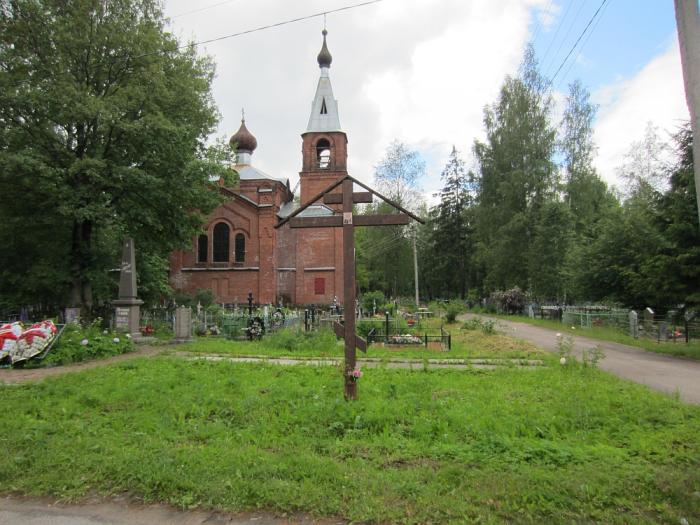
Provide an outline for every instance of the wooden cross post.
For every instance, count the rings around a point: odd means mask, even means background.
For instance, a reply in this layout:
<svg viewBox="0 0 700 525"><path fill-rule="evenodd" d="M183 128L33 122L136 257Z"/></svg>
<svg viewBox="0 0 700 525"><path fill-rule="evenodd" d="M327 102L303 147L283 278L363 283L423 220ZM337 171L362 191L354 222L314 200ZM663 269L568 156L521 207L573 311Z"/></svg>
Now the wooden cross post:
<svg viewBox="0 0 700 525"><path fill-rule="evenodd" d="M355 315L356 293L354 242L354 227L359 226L407 225L411 218L423 224L422 220L359 181L347 175L331 185L278 223L274 228L278 228L289 222L291 228L310 228L343 227L343 254L344 324L336 323L334 327L337 336L344 338L344 356L345 360L344 373L344 392L346 400L357 400L357 383L352 376L356 366L356 347L366 352L367 344L364 340L355 334ZM385 201L401 213L395 214L353 216L353 203L371 203L374 195ZM325 204L342 204L341 214L307 217L296 217L307 208L322 199ZM363 192L353 192L353 184L357 184L369 191ZM341 185L342 193L330 193Z"/></svg>

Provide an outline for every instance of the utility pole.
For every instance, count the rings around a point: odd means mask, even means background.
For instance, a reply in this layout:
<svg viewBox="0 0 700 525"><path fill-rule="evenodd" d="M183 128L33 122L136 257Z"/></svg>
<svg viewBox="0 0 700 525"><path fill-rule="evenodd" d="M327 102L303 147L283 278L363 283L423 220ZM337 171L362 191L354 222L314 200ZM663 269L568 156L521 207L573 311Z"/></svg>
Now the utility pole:
<svg viewBox="0 0 700 525"><path fill-rule="evenodd" d="M414 270L415 292L415 301L416 307L420 307L419 300L419 292L418 269L417 250L416 243L416 239L417 233L414 229L413 236L413 244L414 266Z"/></svg>
<svg viewBox="0 0 700 525"><path fill-rule="evenodd" d="M700 15L698 0L674 0L678 35L687 105L689 109L693 138L694 173L698 211L698 220L700 224Z"/></svg>

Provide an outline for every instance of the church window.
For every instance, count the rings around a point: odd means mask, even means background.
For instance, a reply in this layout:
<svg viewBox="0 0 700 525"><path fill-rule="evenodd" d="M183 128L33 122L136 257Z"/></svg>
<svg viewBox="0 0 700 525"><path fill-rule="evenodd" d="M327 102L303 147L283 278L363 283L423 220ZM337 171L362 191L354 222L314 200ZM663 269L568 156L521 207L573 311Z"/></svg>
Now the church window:
<svg viewBox="0 0 700 525"><path fill-rule="evenodd" d="M213 262L229 262L229 239L230 233L228 224L223 223L219 223L214 227L213 234Z"/></svg>
<svg viewBox="0 0 700 525"><path fill-rule="evenodd" d="M328 169L330 166L330 157L331 155L330 144L327 139L322 139L318 141L316 146L317 154L317 162L318 168L323 169Z"/></svg>
<svg viewBox="0 0 700 525"><path fill-rule="evenodd" d="M245 260L245 237L243 233L238 233L235 237L235 263L243 263Z"/></svg>
<svg viewBox="0 0 700 525"><path fill-rule="evenodd" d="M325 295L325 278L315 278L314 283L314 291L315 295Z"/></svg>
<svg viewBox="0 0 700 525"><path fill-rule="evenodd" d="M198 236L197 255L197 262L202 263L206 263L208 258L208 237L205 233Z"/></svg>
<svg viewBox="0 0 700 525"><path fill-rule="evenodd" d="M321 107L320 114L326 114L328 113L325 101L325 98L323 98L322 101L322 105Z"/></svg>

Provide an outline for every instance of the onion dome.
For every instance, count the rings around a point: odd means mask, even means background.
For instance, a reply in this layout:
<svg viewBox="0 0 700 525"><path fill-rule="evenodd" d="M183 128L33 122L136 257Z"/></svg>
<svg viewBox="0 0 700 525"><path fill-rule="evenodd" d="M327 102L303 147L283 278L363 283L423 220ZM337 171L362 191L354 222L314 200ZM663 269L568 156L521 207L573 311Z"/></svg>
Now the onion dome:
<svg viewBox="0 0 700 525"><path fill-rule="evenodd" d="M332 57L328 49L326 42L326 38L327 32L324 28L322 32L323 36L323 44L321 50L318 55L317 60L320 68L324 67L329 68L332 61Z"/></svg>
<svg viewBox="0 0 700 525"><path fill-rule="evenodd" d="M245 119L242 117L240 129L231 137L230 142L231 146L236 145L236 150L240 152L241 151L253 153L257 146L257 141L256 139L245 126Z"/></svg>

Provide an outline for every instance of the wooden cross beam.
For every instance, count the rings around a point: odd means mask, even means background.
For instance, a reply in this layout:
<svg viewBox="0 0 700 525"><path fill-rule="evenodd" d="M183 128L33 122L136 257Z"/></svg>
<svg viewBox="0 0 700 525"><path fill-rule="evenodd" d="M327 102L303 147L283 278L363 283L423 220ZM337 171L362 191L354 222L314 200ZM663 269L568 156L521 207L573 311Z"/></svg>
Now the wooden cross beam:
<svg viewBox="0 0 700 525"><path fill-rule="evenodd" d="M356 294L354 244L354 226L379 226L408 224L411 218L423 224L422 220L400 206L354 178L346 175L315 196L276 225L276 229L289 222L291 228L310 228L343 227L343 267L344 303L344 324L334 323L335 334L345 340L344 394L348 400L357 398L357 383L351 375L356 366L356 347L366 352L366 342L355 333L355 310ZM353 215L353 204L372 202L372 196L377 196L397 210L399 214L375 215ZM342 204L342 214L318 217L297 217L300 213L319 200L327 204ZM354 193L352 184L357 184L368 191ZM330 193L341 185L342 193Z"/></svg>

